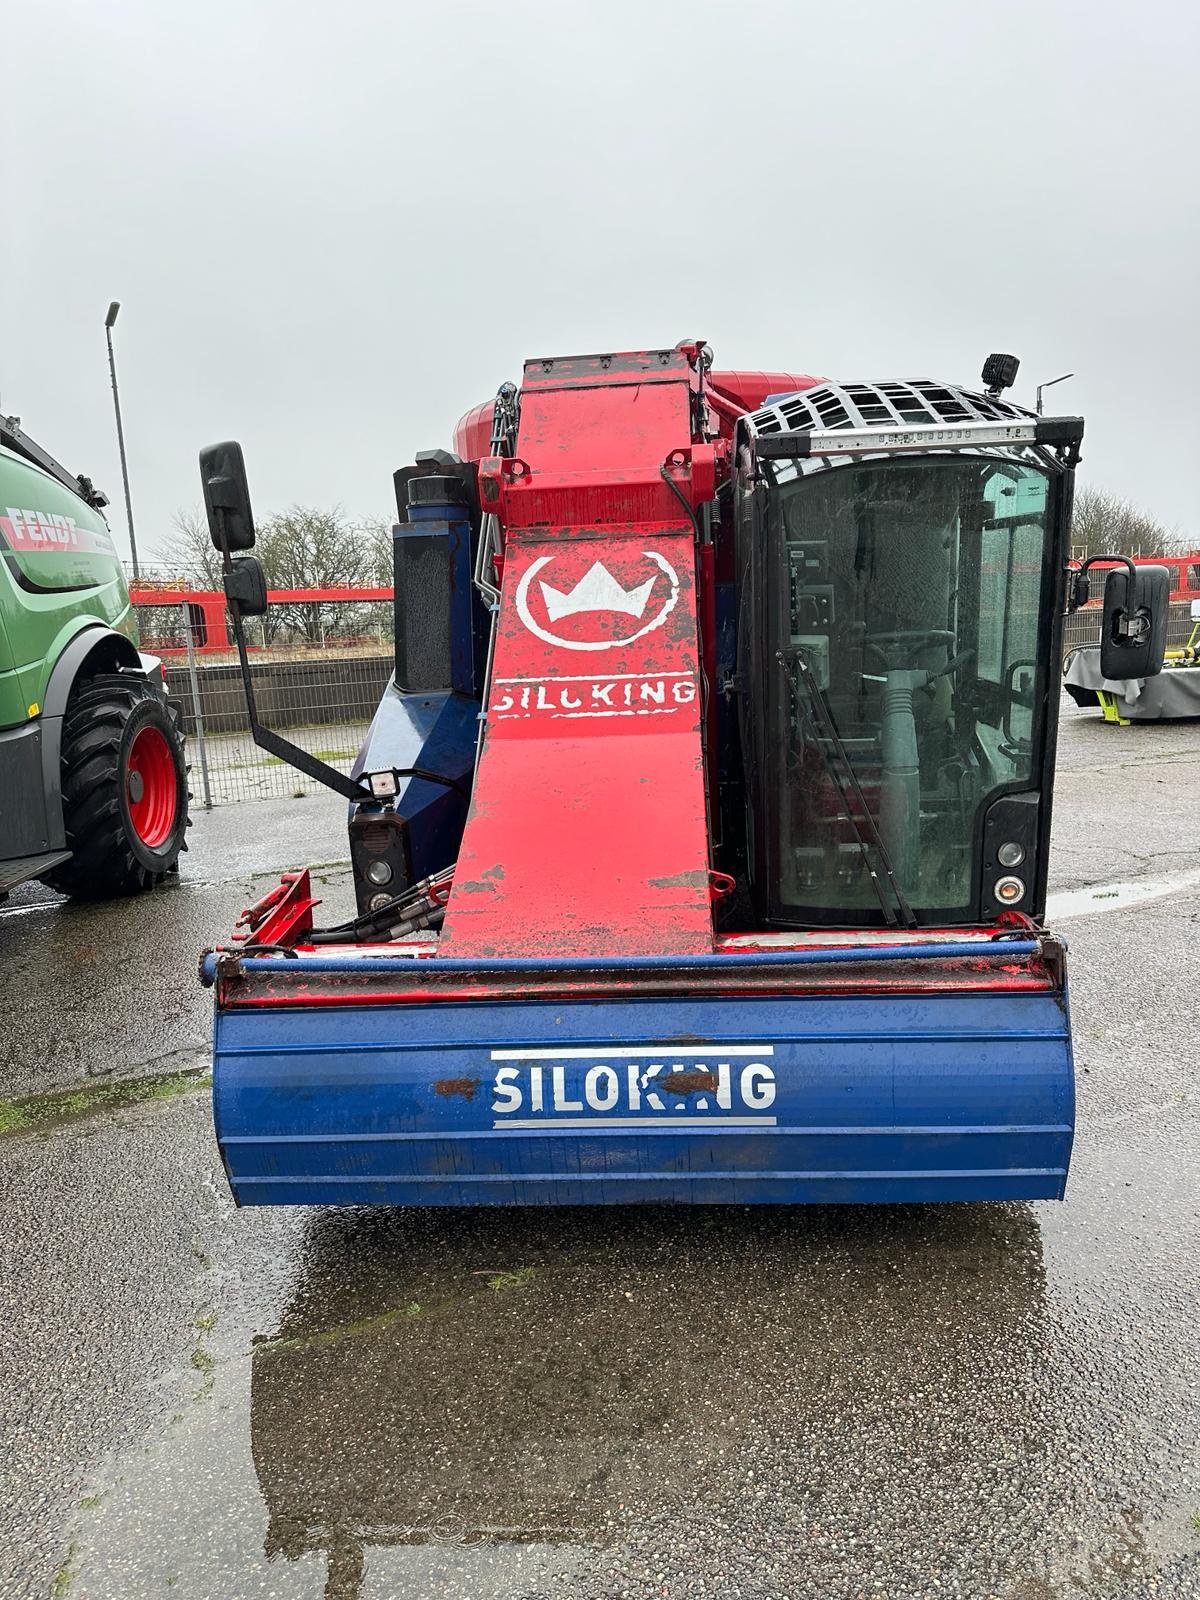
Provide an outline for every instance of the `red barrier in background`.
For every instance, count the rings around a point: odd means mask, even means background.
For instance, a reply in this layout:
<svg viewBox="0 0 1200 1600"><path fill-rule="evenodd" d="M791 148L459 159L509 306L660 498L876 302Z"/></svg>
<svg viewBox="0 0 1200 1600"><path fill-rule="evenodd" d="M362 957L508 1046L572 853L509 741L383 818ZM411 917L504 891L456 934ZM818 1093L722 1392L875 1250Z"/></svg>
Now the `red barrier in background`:
<svg viewBox="0 0 1200 1600"><path fill-rule="evenodd" d="M184 602L188 607L195 653L212 656L232 652L235 647L229 631L224 594L220 591L197 590L182 585L132 584L129 596L139 611L156 608L173 611L177 617ZM392 602L393 591L391 587L360 588L340 587L268 590L268 602L341 603ZM1170 593L1173 601L1200 600L1200 550L1180 556L1144 556L1134 558L1135 565L1164 565L1170 570ZM144 628L144 643L166 658L186 654L185 646L157 642L152 626ZM1103 593L1103 579L1094 577L1092 605L1100 604ZM1091 569L1093 574L1103 574L1112 563L1100 563Z"/></svg>
<svg viewBox="0 0 1200 1600"><path fill-rule="evenodd" d="M1170 574L1170 593L1172 600L1200 599L1200 552L1194 552L1180 556L1140 556L1132 558L1135 566L1158 565L1167 567ZM1090 569L1093 580L1093 595L1091 604L1100 603L1103 595L1103 582L1096 580L1095 575L1104 573L1121 564L1112 562L1099 562Z"/></svg>
<svg viewBox="0 0 1200 1600"><path fill-rule="evenodd" d="M187 604L194 650L197 654L214 655L231 652L236 648L228 626L225 597L222 591L197 590L184 586L135 584L130 586L130 599L139 612L157 609L173 612L176 618L181 618L181 608ZM273 604L282 602L350 604L393 601L393 589L389 587L365 588L329 587L325 588L273 589L268 591L268 601ZM186 653L186 646L158 642L151 626L143 628L143 643L164 657L179 656Z"/></svg>

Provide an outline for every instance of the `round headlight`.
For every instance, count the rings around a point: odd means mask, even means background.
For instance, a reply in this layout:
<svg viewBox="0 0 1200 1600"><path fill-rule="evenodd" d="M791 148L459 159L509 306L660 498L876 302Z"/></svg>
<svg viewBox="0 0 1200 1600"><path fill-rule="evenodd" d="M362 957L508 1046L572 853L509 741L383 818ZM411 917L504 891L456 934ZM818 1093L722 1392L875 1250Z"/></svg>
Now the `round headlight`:
<svg viewBox="0 0 1200 1600"><path fill-rule="evenodd" d="M375 885L382 886L388 884L393 876L393 870L391 865L387 860L377 859L370 862L365 869L365 874L368 880Z"/></svg>
<svg viewBox="0 0 1200 1600"><path fill-rule="evenodd" d="M1023 880L1016 876L1009 875L998 880L994 886L993 893L996 900L1002 904L1008 906L1015 905L1025 896L1026 886Z"/></svg>
<svg viewBox="0 0 1200 1600"><path fill-rule="evenodd" d="M1017 841L1010 841L1002 844L997 853L998 860L1001 866L1010 869L1020 866L1024 860L1026 854L1025 847Z"/></svg>

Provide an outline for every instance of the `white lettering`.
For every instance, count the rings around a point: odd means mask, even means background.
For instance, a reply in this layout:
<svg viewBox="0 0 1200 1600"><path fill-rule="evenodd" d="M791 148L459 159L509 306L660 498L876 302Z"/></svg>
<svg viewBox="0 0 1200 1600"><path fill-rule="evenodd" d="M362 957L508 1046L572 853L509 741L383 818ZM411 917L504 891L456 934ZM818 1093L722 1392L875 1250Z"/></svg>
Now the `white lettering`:
<svg viewBox="0 0 1200 1600"><path fill-rule="evenodd" d="M510 691L503 689L493 702L492 710L496 712L502 712L509 711L515 703L514 698Z"/></svg>
<svg viewBox="0 0 1200 1600"><path fill-rule="evenodd" d="M612 705L611 695L615 685L610 684L593 684L592 689L592 698L593 704L603 703L608 706Z"/></svg>
<svg viewBox="0 0 1200 1600"><path fill-rule="evenodd" d="M727 1111L731 1109L732 1101L731 1065L727 1062L720 1062L717 1066L717 1080L716 1099L718 1107Z"/></svg>
<svg viewBox="0 0 1200 1600"><path fill-rule="evenodd" d="M527 1052L502 1047L493 1051L491 1107L498 1127L561 1124L573 1128L610 1125L633 1126L626 1118L646 1117L661 1127L714 1119L718 1125L751 1125L761 1120L774 1125L776 1117L766 1113L777 1104L778 1084L771 1062L773 1046L725 1042L666 1057L661 1046L629 1045L608 1049L598 1046L531 1049ZM686 1091L675 1086L687 1082Z"/></svg>
<svg viewBox="0 0 1200 1600"><path fill-rule="evenodd" d="M760 1063L751 1063L742 1068L740 1079L740 1089L741 1097L746 1106L757 1110L769 1108L774 1102L776 1097L776 1085L773 1071L770 1066Z"/></svg>
<svg viewBox="0 0 1200 1600"><path fill-rule="evenodd" d="M640 698L643 702L650 701L660 705L664 703L666 686L662 679L652 683L643 683L640 688Z"/></svg>
<svg viewBox="0 0 1200 1600"><path fill-rule="evenodd" d="M552 1069L553 1095L554 1110L562 1112L579 1111L583 1109L583 1101L566 1099L565 1085L565 1067L556 1065Z"/></svg>
<svg viewBox="0 0 1200 1600"><path fill-rule="evenodd" d="M663 1071L663 1063L652 1063L643 1070L640 1080L642 1089L646 1090L650 1081L658 1076ZM665 1109L661 1098L651 1090L645 1094L646 1104L652 1108L660 1111Z"/></svg>
<svg viewBox="0 0 1200 1600"><path fill-rule="evenodd" d="M519 1083L519 1069L515 1067L503 1067L496 1071L494 1085L493 1112L498 1113L514 1112L520 1109L523 1103L523 1098Z"/></svg>
<svg viewBox="0 0 1200 1600"><path fill-rule="evenodd" d="M619 1096L619 1079L613 1066L598 1065L590 1068L586 1074L584 1090L585 1098L589 1107L599 1111L610 1111L616 1106ZM605 1088L602 1093L600 1085L603 1081Z"/></svg>
<svg viewBox="0 0 1200 1600"><path fill-rule="evenodd" d="M569 690L563 689L560 694L560 703L563 709L577 709L583 706L583 698L573 695Z"/></svg>
<svg viewBox="0 0 1200 1600"><path fill-rule="evenodd" d="M692 703L696 700L696 684L691 681L677 681L672 686L673 699L677 705L684 705Z"/></svg>

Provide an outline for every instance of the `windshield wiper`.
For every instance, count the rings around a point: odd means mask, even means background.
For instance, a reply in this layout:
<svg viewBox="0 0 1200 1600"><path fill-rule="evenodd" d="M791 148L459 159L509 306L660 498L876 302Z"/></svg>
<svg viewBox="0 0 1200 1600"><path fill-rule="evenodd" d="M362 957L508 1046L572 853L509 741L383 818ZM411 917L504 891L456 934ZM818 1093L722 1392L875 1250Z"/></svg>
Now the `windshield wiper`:
<svg viewBox="0 0 1200 1600"><path fill-rule="evenodd" d="M872 886L888 925L895 927L901 920L908 929L918 927L917 919L893 869L888 853L870 811L856 772L831 716L827 702L803 650L795 647L790 653L777 652L777 660L794 692L793 662L798 668L807 703L796 697L799 708L815 734L815 743L825 767L841 798L844 814L851 827ZM872 858L872 850L882 867L900 914L899 919L888 898ZM861 825L850 802L852 793L861 811Z"/></svg>

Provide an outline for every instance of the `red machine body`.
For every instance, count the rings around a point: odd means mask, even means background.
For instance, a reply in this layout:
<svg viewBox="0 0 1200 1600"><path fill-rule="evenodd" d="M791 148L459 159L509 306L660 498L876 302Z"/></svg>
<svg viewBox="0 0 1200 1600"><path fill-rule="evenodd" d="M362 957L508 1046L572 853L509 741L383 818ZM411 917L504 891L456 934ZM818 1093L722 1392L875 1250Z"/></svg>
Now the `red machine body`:
<svg viewBox="0 0 1200 1600"><path fill-rule="evenodd" d="M1041 597L1059 598L1071 472L1079 435L996 399L926 382L839 386L792 372L712 371L708 347L695 340L667 349L539 360L457 424L454 455L431 450L396 474L396 668L352 774L333 774L348 799L358 917L337 927L315 927L309 876L299 872L245 913L230 944L203 957L202 978L215 986L214 1109L219 1145L238 1203L526 1204L883 1202L1062 1197L1071 1152L1073 1093L1063 947L1038 924L1048 831L1057 640ZM217 446L205 490L215 518L250 514L238 446ZM1034 618L1034 642L981 678L1008 615ZM1015 600L988 600L1009 570L1023 574ZM1000 844L1030 878L1000 880ZM992 890L1018 882L1018 908Z"/></svg>
<svg viewBox="0 0 1200 1600"><path fill-rule="evenodd" d="M818 380L786 373L730 373L706 380L701 344L672 350L529 361L525 367L516 458L480 460L480 500L502 529L500 613L486 710L487 732L441 942L447 956L686 954L714 949L705 771L705 709L713 690L712 546L696 534L699 512L728 470L730 418L775 390L805 388ZM478 447L484 418L479 407L459 423L455 440L466 453Z"/></svg>

